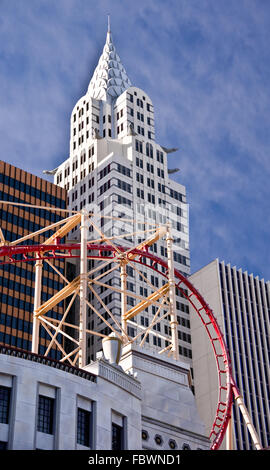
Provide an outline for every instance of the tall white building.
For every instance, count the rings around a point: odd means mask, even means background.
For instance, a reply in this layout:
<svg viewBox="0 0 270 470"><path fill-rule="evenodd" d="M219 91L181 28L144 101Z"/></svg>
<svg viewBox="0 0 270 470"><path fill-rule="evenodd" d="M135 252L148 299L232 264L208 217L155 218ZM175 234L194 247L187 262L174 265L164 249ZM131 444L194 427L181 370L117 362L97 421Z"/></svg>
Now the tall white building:
<svg viewBox="0 0 270 470"><path fill-rule="evenodd" d="M244 400L253 424L258 434L262 447L267 448L270 444L270 411L269 407L270 399L270 361L269 357L270 345L270 324L269 320L270 304L270 283L230 265L216 259L192 275L189 279L202 295L213 311L223 334L228 348L231 360L233 376ZM199 413L209 432L214 417L218 393L217 373L216 366L212 349L203 326L196 314L191 314L191 327L193 342L193 359L195 394ZM252 449L253 444L238 407L233 407L233 424L234 448L241 450Z"/></svg>
<svg viewBox="0 0 270 470"><path fill-rule="evenodd" d="M108 29L106 43L85 95L80 98L72 110L70 122L70 156L56 169L54 182L68 190L68 203L71 210L79 210L84 208L95 213L94 222L107 237L119 236L145 228L144 222L165 224L169 220L172 226L174 258L175 268L187 276L190 270L188 219L188 210L185 187L170 178L167 159L169 153L176 150L165 148L155 140L154 106L149 96L142 90L132 85L116 51L109 27ZM176 296L177 317L179 325L179 352L182 360L191 361L191 346L189 308L187 300L181 295ZM164 281L162 276L145 267L143 271L144 279L133 269L128 269L127 287L132 293L145 298L150 294L149 285L145 281L146 277L155 288L161 287ZM167 347L170 330L169 320L156 325L156 333L148 336L145 346L152 349ZM99 295L114 315L120 316L120 295L115 292L108 295L108 291L100 288ZM136 317L133 325L129 325L128 335L135 336L139 326L148 326L156 308L152 306ZM88 315L88 327L106 334L110 333L108 328L89 308ZM87 360L94 360L96 351L101 350L101 339L94 337L89 340ZM166 256L166 242L161 240L151 245L150 250L161 258ZM112 273L103 280L116 287L120 285L119 274ZM140 242L142 234L136 236L123 238L123 245L130 246ZM97 238L97 233L93 233L93 226L89 226L89 240ZM80 232L75 228L71 236L75 239L80 240ZM138 222L120 222L123 216ZM132 307L134 303L133 297L128 297L127 302ZM96 299L91 294L89 300L95 305ZM118 220L106 219L106 216L118 217ZM89 261L89 266L93 267L93 261Z"/></svg>

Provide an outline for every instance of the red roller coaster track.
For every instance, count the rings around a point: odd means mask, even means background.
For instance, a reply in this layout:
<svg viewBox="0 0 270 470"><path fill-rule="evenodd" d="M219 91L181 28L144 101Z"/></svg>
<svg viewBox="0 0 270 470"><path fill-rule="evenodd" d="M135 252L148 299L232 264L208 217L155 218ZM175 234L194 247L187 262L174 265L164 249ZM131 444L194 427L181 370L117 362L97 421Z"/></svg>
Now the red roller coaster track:
<svg viewBox="0 0 270 470"><path fill-rule="evenodd" d="M233 379L228 351L221 331L212 311L196 288L179 271L175 269L175 284L182 294L189 302L197 313L207 333L213 349L218 373L218 382L219 390L217 407L215 417L210 434L210 438L212 442L211 449L216 451L222 443L231 414L233 399L239 397L239 391ZM8 258L0 264L37 261L37 260L69 258L78 258L80 247L79 243L72 244L58 243L59 239L54 245L23 245L9 246L7 245L0 247L0 258ZM129 255L133 255L132 261L146 266L146 257L152 265L148 266L163 276L167 277L166 273L158 270L160 266L167 270L168 266L165 261L148 252L147 247L143 250L133 249L129 251ZM87 245L88 251L88 258L95 259L115 259L116 253L116 247L108 244L93 244L89 242ZM120 252L126 252L127 248L118 245L117 248ZM188 294L185 292L188 288Z"/></svg>

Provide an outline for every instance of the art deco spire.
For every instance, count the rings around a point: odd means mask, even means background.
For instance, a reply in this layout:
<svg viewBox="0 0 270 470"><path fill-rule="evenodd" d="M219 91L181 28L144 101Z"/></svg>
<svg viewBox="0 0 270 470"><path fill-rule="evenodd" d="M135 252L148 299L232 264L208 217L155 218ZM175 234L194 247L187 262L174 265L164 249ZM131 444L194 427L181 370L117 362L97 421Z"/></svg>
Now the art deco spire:
<svg viewBox="0 0 270 470"><path fill-rule="evenodd" d="M121 95L125 90L131 86L131 83L117 53L116 52L115 47L112 41L112 37L110 29L110 22L108 17L108 28L106 40L103 51L88 87L88 91L91 96L96 99L106 100L109 98L114 99Z"/></svg>

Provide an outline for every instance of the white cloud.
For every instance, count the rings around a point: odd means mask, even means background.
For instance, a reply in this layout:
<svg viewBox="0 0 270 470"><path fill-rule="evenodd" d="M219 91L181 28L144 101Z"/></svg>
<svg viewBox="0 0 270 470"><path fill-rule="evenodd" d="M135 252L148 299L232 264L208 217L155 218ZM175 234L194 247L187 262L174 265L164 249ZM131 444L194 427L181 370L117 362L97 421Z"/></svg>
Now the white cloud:
<svg viewBox="0 0 270 470"><path fill-rule="evenodd" d="M249 251L250 258L255 258L257 250L265 248L270 232L267 216L269 196L269 109L270 93L268 84L269 74L269 5L264 2L245 1L187 0L158 0L122 1L66 0L13 1L2 0L0 27L0 124L1 158L40 175L44 167L53 168L67 156L69 145L69 116L76 101L85 92L105 40L107 15L111 14L111 24L116 47L133 84L142 87L155 103L157 135L161 145L180 147L179 152L170 156L170 167L179 167L182 171L175 177L186 185L191 204L191 228L192 254L197 263L206 262L221 253L234 256L239 265ZM242 239L242 232L246 233L249 226L256 227L256 240L245 238L245 244L239 245L235 238ZM269 259L267 252L260 268L270 277ZM227 217L224 221L211 205L212 201L218 204ZM200 245L196 244L200 233Z"/></svg>

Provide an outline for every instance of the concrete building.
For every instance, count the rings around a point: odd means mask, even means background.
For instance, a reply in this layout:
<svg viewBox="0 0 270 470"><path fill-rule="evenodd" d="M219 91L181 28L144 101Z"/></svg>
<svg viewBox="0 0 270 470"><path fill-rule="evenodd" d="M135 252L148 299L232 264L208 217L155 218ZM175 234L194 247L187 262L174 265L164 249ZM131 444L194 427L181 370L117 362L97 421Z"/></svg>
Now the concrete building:
<svg viewBox="0 0 270 470"><path fill-rule="evenodd" d="M198 416L194 397L190 389L187 364L170 360L165 361L155 354L145 354L133 347L124 351L120 365L113 364L101 357L83 369L79 369L52 359L10 347L0 346L0 449L27 450L37 449L50 450L127 450L156 449L160 450L209 449L209 441L205 434L203 424Z"/></svg>
<svg viewBox="0 0 270 470"><path fill-rule="evenodd" d="M227 264L216 259L192 275L189 279L199 291L211 308L224 335L232 363L233 376L240 390L263 447L267 448L270 444L270 412L269 408L270 398L270 365L269 361L270 341L270 324L269 320L270 302L270 283ZM191 330L193 342L193 360L195 393L199 413L209 432L214 418L218 389L216 366L212 349L203 327L197 315L193 314L191 318ZM248 432L238 408L234 406L233 414L234 448L241 450L252 449L253 445Z"/></svg>
<svg viewBox="0 0 270 470"><path fill-rule="evenodd" d="M132 85L116 51L109 27L103 51L85 94L78 101L72 110L70 124L70 156L54 172L54 182L68 190L68 207L73 210L85 209L96 214L92 220L107 237L118 237L126 247L138 244L143 238L142 234L124 237L124 234L144 230L149 222L163 224L169 221L172 227L174 259L175 267L187 277L190 269L188 211L185 187L170 178L170 174L177 170L168 168L168 161L171 153L177 150L166 148L155 140L155 130L154 108L150 97L142 90ZM189 328L189 302L177 291L176 307L179 320L179 353L182 359L191 364L191 340ZM132 307L134 303L133 295L146 297L150 294L149 285L133 268L128 270L127 287L131 294L127 299L128 305ZM157 326L156 335L151 334L145 343L145 347L156 350L167 346L170 326L168 319ZM155 312L154 307L145 310L128 328L129 335L136 336L139 326L148 326ZM108 292L100 290L99 294L113 314L120 317L120 295L114 292L108 298ZM101 323L95 314L89 308L88 317L89 328L108 334L108 327ZM162 287L164 279L146 267L142 272L155 288ZM165 240L159 240L149 248L158 256L164 258L167 250ZM95 337L87 352L88 361L93 360L97 351L101 349L101 339ZM115 272L105 277L104 282L119 287L120 278ZM89 225L89 240L101 236ZM75 227L71 235L75 240L80 238L80 232ZM98 304L93 295L89 299L95 308ZM94 267L96 262L91 262L88 267ZM104 313L102 306L100 311Z"/></svg>
<svg viewBox="0 0 270 470"><path fill-rule="evenodd" d="M0 212L1 244L10 243L57 221L63 217L61 213L43 209L42 206L66 209L67 194L65 189L0 160L0 200L14 203L14 205L0 204ZM32 332L32 319L34 304L35 271L32 263L21 262L17 263L0 265L0 343L17 347L27 350L31 350ZM45 301L63 287L63 281L45 262L42 283L42 301ZM44 354L49 339L46 330L41 329L40 353ZM58 260L55 265L63 274L65 268L63 260ZM63 305L58 305L54 312L57 318L63 314ZM34 243L41 242L47 234L42 234L35 238ZM52 358L60 357L55 348L51 352ZM19 204L27 204L41 208L27 207Z"/></svg>

